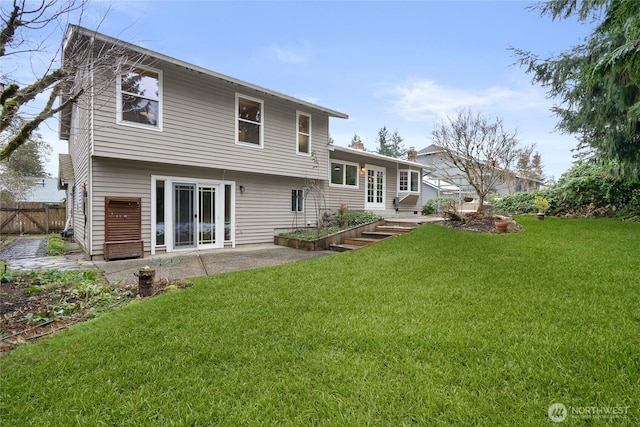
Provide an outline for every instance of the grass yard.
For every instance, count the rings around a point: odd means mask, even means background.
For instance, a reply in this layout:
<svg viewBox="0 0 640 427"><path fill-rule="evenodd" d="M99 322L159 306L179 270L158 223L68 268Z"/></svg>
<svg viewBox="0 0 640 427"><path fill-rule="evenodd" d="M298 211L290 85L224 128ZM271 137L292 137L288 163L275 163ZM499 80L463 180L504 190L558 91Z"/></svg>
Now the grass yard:
<svg viewBox="0 0 640 427"><path fill-rule="evenodd" d="M549 405L562 402L569 412L566 425L639 425L640 413L640 224L601 220L536 220L532 215L517 218L527 231L504 235L472 233L427 224L412 233L359 251L264 269L199 278L191 289L131 303L54 337L17 349L0 359L0 424L16 426L119 425L277 425L484 425L535 426L556 425L547 417ZM616 418L595 415L591 407L615 413Z"/></svg>

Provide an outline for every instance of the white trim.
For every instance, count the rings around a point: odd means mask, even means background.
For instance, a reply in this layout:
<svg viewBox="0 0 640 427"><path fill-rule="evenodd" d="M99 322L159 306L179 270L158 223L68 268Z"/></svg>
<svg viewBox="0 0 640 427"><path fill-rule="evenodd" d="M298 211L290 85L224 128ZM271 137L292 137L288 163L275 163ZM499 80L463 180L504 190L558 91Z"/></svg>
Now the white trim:
<svg viewBox="0 0 640 427"><path fill-rule="evenodd" d="M329 159L328 169L328 176L329 186L339 188L359 189L359 180L360 182L359 173L360 165L357 163L341 160L333 159ZM341 164L344 166L343 171L343 184L338 184L332 183L332 164ZM350 185L346 184L346 166L356 166L356 185Z"/></svg>
<svg viewBox="0 0 640 427"><path fill-rule="evenodd" d="M156 175L151 175L151 215L150 228L151 254L153 255L160 246L156 247L156 210L157 206L156 201L156 182L160 180L164 181L164 194L165 200L164 204L165 242L164 249L168 252L174 252L214 248L224 248L226 243L231 243L231 246L235 248L235 241L236 235L235 231L236 223L235 189L236 181L217 180L183 177ZM168 224L173 224L173 184L193 184L195 192L194 197L199 200L199 193L198 189L201 187L216 187L216 201L216 209L222 219L223 229L216 238L216 243L209 245L202 245L198 244L197 232L195 238L195 247L181 248L174 248L173 234L169 229ZM230 199L230 240L224 239L224 208L226 185L230 185L231 196ZM199 207L197 202L195 208Z"/></svg>
<svg viewBox="0 0 640 427"><path fill-rule="evenodd" d="M264 102L263 100L236 92L235 95L235 108L234 112L235 118L234 122L235 126L234 132L235 134L235 144L255 148L264 148L264 126L265 122L264 113ZM245 120L248 123L259 125L259 144L250 143L242 141L239 141L238 127L240 119L238 112L239 108L239 102L240 98L259 103L260 105L260 121L256 122Z"/></svg>
<svg viewBox="0 0 640 427"><path fill-rule="evenodd" d="M312 118L311 114L302 111L296 110L296 127L295 131L296 137L296 152L298 155L311 156L312 150ZM300 134L306 135L300 132L299 127L299 121L301 116L306 116L308 119L308 125L309 127L307 137L308 135L308 152L300 152Z"/></svg>
<svg viewBox="0 0 640 427"><path fill-rule="evenodd" d="M420 171L411 169L398 169L397 184L397 191L404 193L420 193L421 182L420 177ZM400 177L403 172L407 172L407 189L403 189L400 187L401 183ZM416 182L418 183L417 186L418 189L414 191L410 189L414 180L413 178L413 174L417 174Z"/></svg>
<svg viewBox="0 0 640 427"><path fill-rule="evenodd" d="M119 70L116 80L116 122L118 125L163 132L163 72L161 70L140 65L129 65L130 68L134 69L138 69L149 72L158 74L158 96L157 100L158 104L158 115L157 126L150 125L123 120L122 115L122 94L121 81L123 70ZM144 97L146 99L156 100L155 99Z"/></svg>

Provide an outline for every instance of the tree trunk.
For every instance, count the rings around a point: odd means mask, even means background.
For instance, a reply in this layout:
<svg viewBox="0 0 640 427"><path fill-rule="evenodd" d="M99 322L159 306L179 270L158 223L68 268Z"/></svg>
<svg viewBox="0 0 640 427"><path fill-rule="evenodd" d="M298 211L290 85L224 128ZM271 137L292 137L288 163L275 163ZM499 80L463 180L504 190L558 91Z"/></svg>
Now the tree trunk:
<svg viewBox="0 0 640 427"><path fill-rule="evenodd" d="M150 269L146 268L139 271L138 279L139 277L138 294L142 297L147 297L152 295L155 275L155 270Z"/></svg>
<svg viewBox="0 0 640 427"><path fill-rule="evenodd" d="M484 209L484 194L478 194L478 205L477 212L479 213L483 213Z"/></svg>

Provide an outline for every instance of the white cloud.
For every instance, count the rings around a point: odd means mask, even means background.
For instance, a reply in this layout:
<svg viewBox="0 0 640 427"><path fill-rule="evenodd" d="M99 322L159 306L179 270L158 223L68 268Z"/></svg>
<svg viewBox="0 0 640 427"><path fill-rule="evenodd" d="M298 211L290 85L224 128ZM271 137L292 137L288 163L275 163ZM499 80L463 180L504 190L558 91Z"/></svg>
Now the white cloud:
<svg viewBox="0 0 640 427"><path fill-rule="evenodd" d="M304 44L300 46L282 46L274 44L267 48L267 52L269 55L274 57L280 62L288 64L305 64L309 62L310 58L310 52L311 50L308 44Z"/></svg>
<svg viewBox="0 0 640 427"><path fill-rule="evenodd" d="M545 97L543 91L536 87L529 85L523 88L513 88L496 86L478 90L460 89L440 85L432 80L411 78L404 82L393 85L386 85L378 92L378 96L390 99L393 112L409 121L415 122L429 120L450 115L461 109L466 108L492 113L507 112L511 113L526 110L549 111L550 103Z"/></svg>

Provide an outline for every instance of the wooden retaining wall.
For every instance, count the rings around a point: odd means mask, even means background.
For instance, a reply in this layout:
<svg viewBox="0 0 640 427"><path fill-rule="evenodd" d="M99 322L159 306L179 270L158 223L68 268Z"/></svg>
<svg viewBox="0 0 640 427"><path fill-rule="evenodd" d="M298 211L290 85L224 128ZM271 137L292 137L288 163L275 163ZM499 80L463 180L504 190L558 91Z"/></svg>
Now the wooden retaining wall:
<svg viewBox="0 0 640 427"><path fill-rule="evenodd" d="M328 250L332 244L342 244L346 238L352 238L359 237L362 232L375 231L376 227L386 224L384 220L354 227L350 229L344 230L321 239L315 240L302 240L280 236L279 234L296 230L291 228L285 229L278 229L274 230L274 244L283 246L311 251Z"/></svg>

